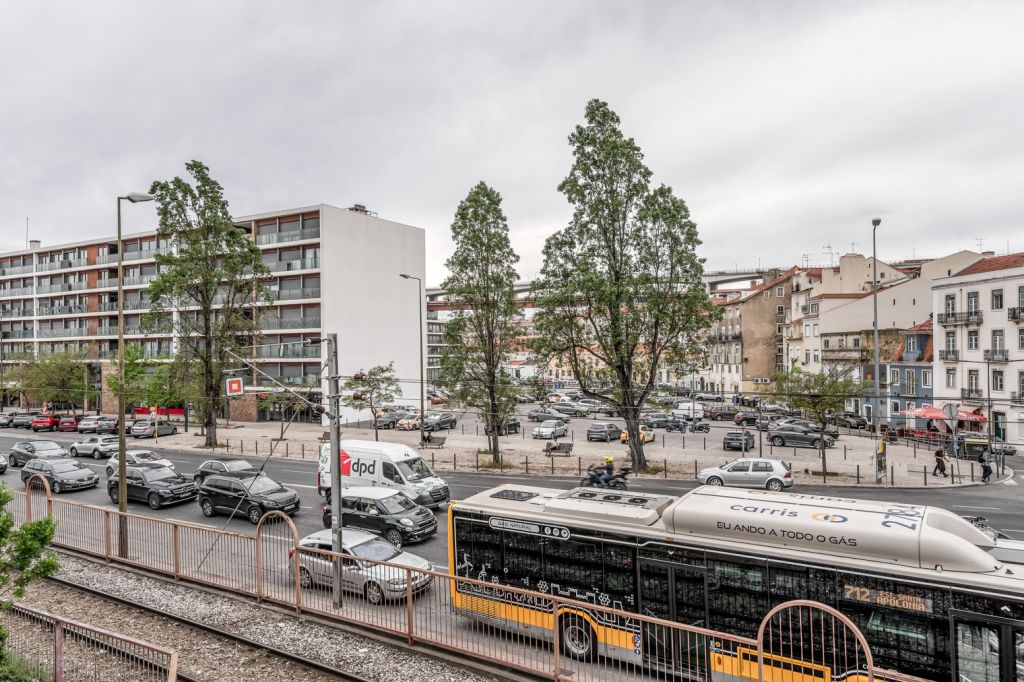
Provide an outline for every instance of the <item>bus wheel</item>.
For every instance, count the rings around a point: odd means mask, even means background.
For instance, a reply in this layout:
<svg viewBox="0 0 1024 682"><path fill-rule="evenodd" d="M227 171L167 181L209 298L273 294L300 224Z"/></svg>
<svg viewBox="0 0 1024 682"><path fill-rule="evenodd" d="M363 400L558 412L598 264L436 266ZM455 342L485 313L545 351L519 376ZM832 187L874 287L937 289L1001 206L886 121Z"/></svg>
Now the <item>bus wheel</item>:
<svg viewBox="0 0 1024 682"><path fill-rule="evenodd" d="M573 616L561 618L561 640L563 653L573 659L581 661L590 661L595 657L596 639L593 630L587 622L581 618Z"/></svg>

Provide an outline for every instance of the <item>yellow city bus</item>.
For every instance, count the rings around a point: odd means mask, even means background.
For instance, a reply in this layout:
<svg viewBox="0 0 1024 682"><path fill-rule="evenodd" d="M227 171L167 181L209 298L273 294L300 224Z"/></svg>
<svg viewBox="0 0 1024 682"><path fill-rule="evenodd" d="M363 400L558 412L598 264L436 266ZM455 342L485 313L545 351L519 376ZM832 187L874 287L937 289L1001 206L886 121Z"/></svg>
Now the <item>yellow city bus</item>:
<svg viewBox="0 0 1024 682"><path fill-rule="evenodd" d="M867 638L876 666L930 679L1019 682L1024 671L1024 542L996 540L952 512L932 507L768 491L702 487L680 497L582 488L564 490L509 484L479 493L449 508L449 573L490 582L489 588L453 581L452 602L456 610L480 622L542 640L554 637L549 594L752 639L770 608L796 598L833 606L853 620ZM560 640L566 655L585 660L601 657L686 675L696 666L717 677L757 679L756 650L716 651L714 640L681 647L636 619L576 608L559 617ZM767 657L764 664L788 671L785 679L816 680L859 677L858 671L818 669L801 661L821 658L820 650L807 657L782 661ZM501 588L512 587L540 593L527 597Z"/></svg>

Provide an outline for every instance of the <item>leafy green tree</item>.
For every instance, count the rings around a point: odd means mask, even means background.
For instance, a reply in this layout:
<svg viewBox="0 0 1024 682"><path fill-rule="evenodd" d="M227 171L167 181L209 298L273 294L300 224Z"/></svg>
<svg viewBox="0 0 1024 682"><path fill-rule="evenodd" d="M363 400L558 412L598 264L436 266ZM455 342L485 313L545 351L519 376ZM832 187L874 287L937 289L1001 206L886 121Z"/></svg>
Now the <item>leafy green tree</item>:
<svg viewBox="0 0 1024 682"><path fill-rule="evenodd" d="M479 411L490 439L490 452L495 463L500 463L499 436L505 421L516 410L515 389L510 376L504 368L512 353L519 348L522 314L516 302L514 286L518 278L514 265L520 260L510 243L506 218L501 208L501 195L483 182L473 187L457 209L451 230L456 250L446 262L449 275L441 286L455 311L445 327L446 349L442 359L438 383L449 390L454 401Z"/></svg>
<svg viewBox="0 0 1024 682"><path fill-rule="evenodd" d="M281 412L279 440L284 440L286 427L296 414L309 404L312 387L304 391L300 390L294 392L287 390L268 393L266 397L260 399L259 404L264 410Z"/></svg>
<svg viewBox="0 0 1024 682"><path fill-rule="evenodd" d="M639 432L639 413L656 385L659 366L689 361L704 342L705 331L719 315L710 302L702 278L703 266L694 249L701 243L686 205L665 185L651 189L651 171L643 164L643 154L632 138L623 137L618 116L602 101L592 100L586 106L586 124L577 126L569 138L574 157L573 167L558 188L574 208L569 226L546 239L542 272L535 286L538 312L534 318L538 354L563 361L573 371L585 396L606 403L625 418L633 467L641 471L648 466Z"/></svg>
<svg viewBox="0 0 1024 682"><path fill-rule="evenodd" d="M124 363L126 404L139 401L147 378L147 363L144 359L141 348L136 344L126 344L124 351L125 365ZM120 383L117 369L118 364L116 355L112 363L113 372L107 376L106 380L109 390L116 394L118 392Z"/></svg>
<svg viewBox="0 0 1024 682"><path fill-rule="evenodd" d="M222 401L222 369L227 366L228 350L255 343L260 331L258 303L271 301L266 282L271 275L250 235L234 226L221 185L210 177L208 168L199 161L191 161L185 165L195 184L179 178L151 184L150 193L156 197L159 219L158 238L176 246L172 253L158 254L159 275L148 287L153 309L146 317L147 323L167 323L170 312L177 312L171 323L180 348L196 365L201 379L200 394L195 401L204 427L207 447L217 445L216 410Z"/></svg>
<svg viewBox="0 0 1024 682"><path fill-rule="evenodd" d="M24 363L19 366L20 383L25 394L34 402L58 403L70 404L73 410L84 404L87 393L94 399L98 396L92 387L91 374L83 351L66 351L55 353L42 353L36 357L26 357Z"/></svg>
<svg viewBox="0 0 1024 682"><path fill-rule="evenodd" d="M853 365L838 364L825 367L822 371L814 373L801 371L798 367L787 373L778 373L769 386L763 387L761 393L770 396L777 401L786 403L791 408L800 410L807 418L818 426L820 458L823 472L827 473L827 468L825 431L832 416L843 411L849 396L862 394L865 386L853 377Z"/></svg>
<svg viewBox="0 0 1024 682"><path fill-rule="evenodd" d="M379 430L377 426L377 417L383 406L393 402L401 392L394 368L395 363L391 362L387 365L380 365L372 367L366 371L360 370L350 379L346 381L343 387L342 404L357 409L370 409L375 435L375 440L379 440Z"/></svg>

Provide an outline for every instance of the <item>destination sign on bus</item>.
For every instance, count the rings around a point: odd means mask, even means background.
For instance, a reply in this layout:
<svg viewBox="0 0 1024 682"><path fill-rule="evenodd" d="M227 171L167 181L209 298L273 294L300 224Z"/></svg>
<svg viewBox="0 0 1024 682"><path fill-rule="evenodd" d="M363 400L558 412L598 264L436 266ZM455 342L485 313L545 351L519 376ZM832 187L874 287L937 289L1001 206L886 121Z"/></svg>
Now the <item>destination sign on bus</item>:
<svg viewBox="0 0 1024 682"><path fill-rule="evenodd" d="M873 589L856 585L844 584L844 598L851 601L924 613L931 613L933 606L931 599L913 595Z"/></svg>
<svg viewBox="0 0 1024 682"><path fill-rule="evenodd" d="M570 532L567 528L535 523L514 519L493 517L489 519L489 525L495 529L534 535L539 535L564 539L570 538Z"/></svg>

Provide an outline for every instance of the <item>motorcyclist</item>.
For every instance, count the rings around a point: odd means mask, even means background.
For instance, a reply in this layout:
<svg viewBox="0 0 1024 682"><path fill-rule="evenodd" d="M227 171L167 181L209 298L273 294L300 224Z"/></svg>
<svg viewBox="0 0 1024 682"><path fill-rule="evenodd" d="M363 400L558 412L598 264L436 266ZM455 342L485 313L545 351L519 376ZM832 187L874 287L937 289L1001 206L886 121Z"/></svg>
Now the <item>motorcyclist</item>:
<svg viewBox="0 0 1024 682"><path fill-rule="evenodd" d="M598 477L598 484L602 486L607 486L614 473L614 458L610 456L606 456L604 459L604 464L596 468L597 471L603 471Z"/></svg>

